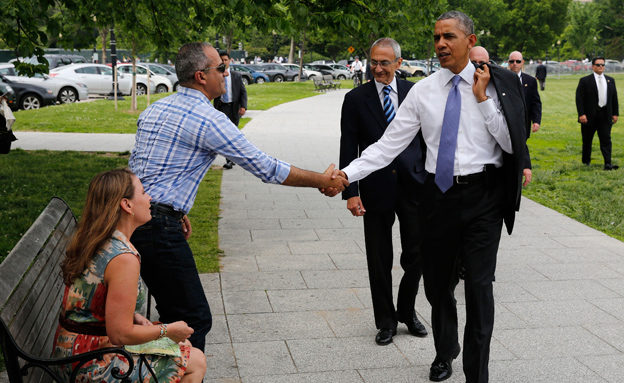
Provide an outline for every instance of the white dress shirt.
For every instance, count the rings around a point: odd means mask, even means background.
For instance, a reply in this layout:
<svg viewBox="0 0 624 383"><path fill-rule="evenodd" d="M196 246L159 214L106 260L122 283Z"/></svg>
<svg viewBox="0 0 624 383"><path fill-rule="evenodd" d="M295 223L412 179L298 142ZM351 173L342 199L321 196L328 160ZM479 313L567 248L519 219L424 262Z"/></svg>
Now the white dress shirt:
<svg viewBox="0 0 624 383"><path fill-rule="evenodd" d="M446 101L452 85L451 79L454 75L449 69L443 69L415 84L411 89L398 110L395 118L379 141L367 148L362 155L343 170L347 175L350 183L364 178L375 170L385 167L405 149L421 129L427 146L427 152L425 168L430 173L435 174L440 137ZM503 166L502 151L513 153L508 127L494 87L491 80L486 89L487 100L478 104L472 89L475 67L468 63L459 75L463 78L458 85L462 102L454 169L454 175L467 175L482 172L486 164L493 164L497 167Z"/></svg>
<svg viewBox="0 0 624 383"><path fill-rule="evenodd" d="M389 85L390 85L392 89L390 93L390 98L393 104L395 111L398 109L399 103L398 92L398 88L396 78L395 76L392 81ZM384 102L385 94L383 90L386 85L374 79L375 84L382 107L384 106Z"/></svg>
<svg viewBox="0 0 624 383"><path fill-rule="evenodd" d="M600 75L594 72L594 76L596 83L598 91L598 106L602 108L603 107L607 104L607 83L604 74Z"/></svg>
<svg viewBox="0 0 624 383"><path fill-rule="evenodd" d="M232 86L231 73L229 69L227 70L228 76L225 77L226 92L228 99L224 101L222 95L222 102L231 103L233 98L232 95Z"/></svg>

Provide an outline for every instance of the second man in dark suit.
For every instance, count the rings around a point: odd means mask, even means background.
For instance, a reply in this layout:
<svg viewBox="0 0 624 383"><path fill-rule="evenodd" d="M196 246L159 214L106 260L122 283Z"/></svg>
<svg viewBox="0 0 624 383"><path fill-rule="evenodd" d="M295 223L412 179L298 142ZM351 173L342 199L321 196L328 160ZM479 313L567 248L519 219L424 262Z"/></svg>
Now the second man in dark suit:
<svg viewBox="0 0 624 383"><path fill-rule="evenodd" d="M522 53L518 51L513 51L509 57L509 69L518 75L520 79L524 92L526 103L528 118L532 123L531 128L531 132L538 132L541 123L542 109L542 105L537 86L537 82L535 78L521 71L524 63Z"/></svg>
<svg viewBox="0 0 624 383"><path fill-rule="evenodd" d="M231 59L229 54L225 51L221 51L220 56L223 62L226 66L226 70L229 74L225 79L226 93L223 95L214 99L214 105L216 109L224 113L229 118L232 123L238 127L240 119L246 112L247 108L247 94L245 86L242 81L242 77L240 73L230 70L230 65ZM235 163L228 159L224 167L226 169L231 169Z"/></svg>
<svg viewBox="0 0 624 383"><path fill-rule="evenodd" d="M343 193L343 199L347 199L347 207L354 216L363 216L368 269L376 327L380 330L374 339L378 345L385 345L391 343L399 322L405 323L411 335L423 337L428 334L423 324L417 319L414 307L421 275L420 232L418 221L418 205L416 198L426 177L422 136L418 135L402 153L387 166L375 172L363 181L352 183ZM350 91L345 97L342 109L341 130L340 167L344 167L359 156L367 147L380 139L414 82L395 79L395 71L402 63L400 46L394 39L381 38L372 45L370 65L374 80ZM396 312L393 300L392 277L393 258L392 229L395 220L395 214L399 218L402 250L400 263L404 271L399 287Z"/></svg>
<svg viewBox="0 0 624 383"><path fill-rule="evenodd" d="M616 86L614 78L604 75L605 65L605 58L597 57L592 60L592 68L594 73L580 79L576 92L576 103L582 135L582 162L586 165L590 165L593 137L597 131L604 160L604 170L613 170L618 169L618 165L613 165L611 156L612 152L611 131L612 125L618 121L619 110Z"/></svg>

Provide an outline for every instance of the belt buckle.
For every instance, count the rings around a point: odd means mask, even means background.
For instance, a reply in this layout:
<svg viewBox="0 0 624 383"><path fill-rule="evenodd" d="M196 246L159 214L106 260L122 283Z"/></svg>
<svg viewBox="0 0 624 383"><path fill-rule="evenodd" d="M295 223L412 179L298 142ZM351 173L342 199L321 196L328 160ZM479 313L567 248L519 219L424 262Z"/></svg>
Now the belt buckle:
<svg viewBox="0 0 624 383"><path fill-rule="evenodd" d="M459 181L460 175L456 175L455 177L454 175L456 184L468 184L468 182L461 182Z"/></svg>

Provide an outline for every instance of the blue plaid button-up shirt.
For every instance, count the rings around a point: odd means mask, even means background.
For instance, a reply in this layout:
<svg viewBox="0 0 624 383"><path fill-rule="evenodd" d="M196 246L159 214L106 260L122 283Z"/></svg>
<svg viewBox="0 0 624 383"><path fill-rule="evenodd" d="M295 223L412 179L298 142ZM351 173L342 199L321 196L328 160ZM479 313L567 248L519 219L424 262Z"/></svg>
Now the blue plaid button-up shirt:
<svg viewBox="0 0 624 383"><path fill-rule="evenodd" d="M216 110L205 95L191 88L180 87L177 93L162 99L153 104L139 116L136 141L129 160L129 167L140 179L153 202L170 205L177 211L188 213L192 207L201 181L218 154L228 158L267 183L281 184L290 173L290 165L266 154L252 144L224 114Z"/></svg>

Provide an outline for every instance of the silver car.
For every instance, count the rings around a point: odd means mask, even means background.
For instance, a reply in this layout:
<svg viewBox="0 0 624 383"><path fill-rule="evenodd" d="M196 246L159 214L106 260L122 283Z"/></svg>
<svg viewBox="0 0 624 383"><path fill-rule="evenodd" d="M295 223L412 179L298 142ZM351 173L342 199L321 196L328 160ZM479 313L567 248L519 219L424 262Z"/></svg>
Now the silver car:
<svg viewBox="0 0 624 383"><path fill-rule="evenodd" d="M140 62L140 65L148 67L154 74L165 77L169 79L173 85L173 91L177 91L179 85L179 81L174 67L165 64Z"/></svg>
<svg viewBox="0 0 624 383"><path fill-rule="evenodd" d="M310 80L311 79L316 76L321 77L322 77L322 73L312 68L311 66L304 64L303 71L307 76ZM300 66L297 64L287 63L283 63L282 65L290 69L298 72Z"/></svg>
<svg viewBox="0 0 624 383"><path fill-rule="evenodd" d="M50 70L50 76L56 78L64 78L80 82L86 84L88 88L89 94L107 94L111 93L113 86L113 71L111 67L101 64L71 64ZM130 95L132 86L132 77L118 72L118 90L125 95ZM137 76L136 95L143 95L147 93L148 86L146 80ZM150 93L155 93L155 84L150 79Z"/></svg>
<svg viewBox="0 0 624 383"><path fill-rule="evenodd" d="M37 85L51 90L59 103L72 103L80 100L84 100L88 99L88 89L86 84L68 79L57 78L53 78L46 74L37 74L33 77L24 76L19 74L15 69L13 63L2 63L0 66L0 74L5 75L9 80L22 83Z"/></svg>
<svg viewBox="0 0 624 383"><path fill-rule="evenodd" d="M165 93L173 91L173 84L167 77L155 74L150 68L150 82L152 80L156 87L156 93ZM136 72L137 78L141 78L147 81L147 68L142 62L140 65L136 65ZM118 64L118 71L129 76L132 76L132 64Z"/></svg>

